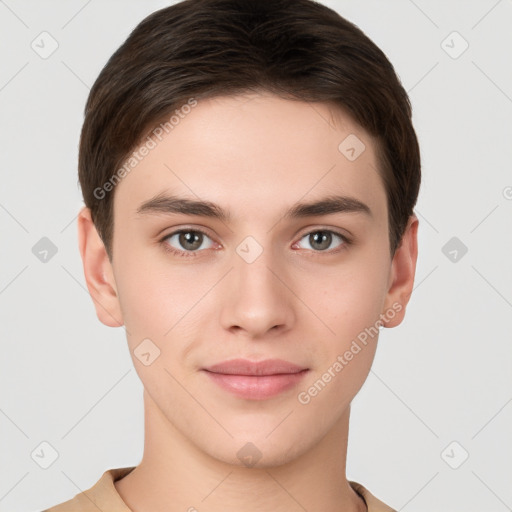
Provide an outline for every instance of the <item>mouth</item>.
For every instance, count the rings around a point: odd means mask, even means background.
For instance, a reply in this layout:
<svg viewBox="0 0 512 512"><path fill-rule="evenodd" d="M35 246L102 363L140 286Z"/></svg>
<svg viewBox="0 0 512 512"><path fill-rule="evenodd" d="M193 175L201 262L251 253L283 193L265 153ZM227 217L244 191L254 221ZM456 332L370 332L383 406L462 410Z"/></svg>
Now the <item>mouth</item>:
<svg viewBox="0 0 512 512"><path fill-rule="evenodd" d="M283 360L274 359L256 362L243 359L236 359L227 361L202 369L207 376L222 389L241 398L253 400L262 400L270 398L294 387L300 382L309 371L309 369Z"/></svg>

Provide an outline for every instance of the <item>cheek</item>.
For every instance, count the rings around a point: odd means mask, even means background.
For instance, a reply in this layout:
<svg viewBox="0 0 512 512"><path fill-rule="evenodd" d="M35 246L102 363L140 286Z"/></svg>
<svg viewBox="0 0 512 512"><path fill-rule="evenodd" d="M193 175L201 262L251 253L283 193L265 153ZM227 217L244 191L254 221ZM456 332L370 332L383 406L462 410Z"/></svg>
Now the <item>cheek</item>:
<svg viewBox="0 0 512 512"><path fill-rule="evenodd" d="M190 325L197 325L204 313L202 297L207 296L217 278L206 270L199 270L193 265L170 265L157 258L152 260L147 255L144 257L132 257L124 259L118 267L119 281L118 286L119 298L131 348L145 338L150 338L162 349L169 345L169 341L176 338L179 332L181 339L185 337L183 332Z"/></svg>
<svg viewBox="0 0 512 512"><path fill-rule="evenodd" d="M314 310L321 322L312 316L308 323L310 336L315 340L312 357L315 363L311 376L300 389L302 395L297 397L301 404L308 404L309 412L316 411L321 416L326 409L331 410L329 418L339 416L357 393L367 378L374 358L379 334L379 318L385 294L385 269L371 269L365 265L360 268L352 268L349 273L340 271L329 278L316 281L317 286L312 286L311 281L303 281L303 296L309 296Z"/></svg>
<svg viewBox="0 0 512 512"><path fill-rule="evenodd" d="M336 340L337 348L341 348L361 331L373 325L379 318L387 291L387 270L385 264L374 262L365 262L361 259L357 264L342 266L322 275L317 275L316 279L300 278L301 286L298 295L309 299L305 300L317 316L325 334Z"/></svg>
<svg viewBox="0 0 512 512"><path fill-rule="evenodd" d="M151 337L160 338L171 328L174 322L172 312L176 309L181 309L179 304L183 302L176 290L181 288L180 284L167 275L160 272L156 266L144 263L144 258L126 257L121 260L117 267L116 280L121 308L127 331L134 342L139 338Z"/></svg>

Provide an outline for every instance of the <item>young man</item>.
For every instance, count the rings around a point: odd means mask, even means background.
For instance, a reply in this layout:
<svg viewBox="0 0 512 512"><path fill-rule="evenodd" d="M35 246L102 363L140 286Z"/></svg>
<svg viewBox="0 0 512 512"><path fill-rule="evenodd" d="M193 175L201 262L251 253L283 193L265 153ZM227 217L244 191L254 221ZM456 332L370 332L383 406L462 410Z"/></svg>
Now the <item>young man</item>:
<svg viewBox="0 0 512 512"><path fill-rule="evenodd" d="M124 325L133 362L144 386L145 452L139 466L107 470L93 487L49 511L76 511L268 511L379 512L392 510L361 484L347 480L345 473L350 405L371 370L380 327L393 327L401 323L413 286L417 254L417 219L413 212L420 184L420 155L407 96L385 55L356 27L325 6L306 0L187 0L156 12L141 22L105 66L90 92L80 144L79 173L85 204L79 215L79 243L87 284L101 322L111 327Z"/></svg>

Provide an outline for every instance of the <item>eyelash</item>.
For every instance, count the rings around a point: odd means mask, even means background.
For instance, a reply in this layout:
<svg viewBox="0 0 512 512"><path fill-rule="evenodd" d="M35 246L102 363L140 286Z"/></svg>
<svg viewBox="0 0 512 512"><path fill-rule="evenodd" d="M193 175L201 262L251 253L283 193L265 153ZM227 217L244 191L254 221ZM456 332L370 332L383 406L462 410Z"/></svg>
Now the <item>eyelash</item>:
<svg viewBox="0 0 512 512"><path fill-rule="evenodd" d="M177 234L186 233L200 233L206 237L211 238L205 231L197 228L192 229L184 228L172 232L166 235L160 240L160 244L163 245L164 250L172 255L184 258L191 257L197 257L202 250L190 251L181 251L169 245L166 240ZM299 239L300 242L305 236L320 232L329 233L339 236L343 242L338 248L326 251L313 251L313 255L332 254L337 253L349 246L353 242L347 236L337 231L330 229L324 229L320 228L304 233Z"/></svg>

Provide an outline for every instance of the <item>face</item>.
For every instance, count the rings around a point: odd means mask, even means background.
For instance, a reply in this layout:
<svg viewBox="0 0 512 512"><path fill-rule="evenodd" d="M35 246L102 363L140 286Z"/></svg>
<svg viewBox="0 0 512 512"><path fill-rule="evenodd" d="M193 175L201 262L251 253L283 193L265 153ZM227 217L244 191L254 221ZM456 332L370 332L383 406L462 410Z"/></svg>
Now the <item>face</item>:
<svg viewBox="0 0 512 512"><path fill-rule="evenodd" d="M379 324L390 326L401 321L412 283L410 256L390 260L386 197L375 154L375 140L341 111L334 112L326 104L284 100L273 95L253 94L202 100L148 151L134 169L117 185L115 193L111 299L106 309L117 310L125 325L134 365L148 395L168 422L198 448L219 460L241 465L239 449L251 441L268 464L285 462L307 451L337 426L368 375L375 351ZM280 367L212 369L213 365L236 359L258 362L275 358L296 365L292 368ZM253 376L256 371L273 375ZM202 207L190 202L207 202Z"/></svg>

